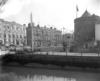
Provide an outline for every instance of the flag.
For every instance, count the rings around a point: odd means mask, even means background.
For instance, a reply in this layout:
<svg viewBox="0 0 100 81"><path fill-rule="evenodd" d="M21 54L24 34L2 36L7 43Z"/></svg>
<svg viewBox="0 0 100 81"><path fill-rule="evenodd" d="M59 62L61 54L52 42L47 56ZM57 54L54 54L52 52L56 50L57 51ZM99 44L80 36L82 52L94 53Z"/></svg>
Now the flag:
<svg viewBox="0 0 100 81"><path fill-rule="evenodd" d="M77 4L76 6L76 19L78 16L78 12L79 10Z"/></svg>
<svg viewBox="0 0 100 81"><path fill-rule="evenodd" d="M78 13L79 10L77 4L76 6L76 10Z"/></svg>

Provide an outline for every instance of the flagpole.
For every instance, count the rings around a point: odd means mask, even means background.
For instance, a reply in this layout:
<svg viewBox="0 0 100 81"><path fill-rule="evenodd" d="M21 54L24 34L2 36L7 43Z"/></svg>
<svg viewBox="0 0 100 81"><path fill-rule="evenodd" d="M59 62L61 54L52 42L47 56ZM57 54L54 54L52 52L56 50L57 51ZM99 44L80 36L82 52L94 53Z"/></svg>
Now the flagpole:
<svg viewBox="0 0 100 81"><path fill-rule="evenodd" d="M76 19L78 16L78 12L79 10L77 4L76 6Z"/></svg>
<svg viewBox="0 0 100 81"><path fill-rule="evenodd" d="M77 9L76 11L76 19L77 17Z"/></svg>

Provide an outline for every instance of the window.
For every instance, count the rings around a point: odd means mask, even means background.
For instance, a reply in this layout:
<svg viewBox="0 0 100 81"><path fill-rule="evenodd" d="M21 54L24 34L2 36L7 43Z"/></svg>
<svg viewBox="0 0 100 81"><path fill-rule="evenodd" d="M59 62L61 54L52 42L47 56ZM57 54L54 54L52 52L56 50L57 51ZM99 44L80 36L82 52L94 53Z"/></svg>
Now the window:
<svg viewBox="0 0 100 81"><path fill-rule="evenodd" d="M4 38L6 38L6 34L4 34Z"/></svg>
<svg viewBox="0 0 100 81"><path fill-rule="evenodd" d="M19 41L17 40L16 39L16 44L19 45Z"/></svg>
<svg viewBox="0 0 100 81"><path fill-rule="evenodd" d="M0 40L0 44L2 44L2 40Z"/></svg>
<svg viewBox="0 0 100 81"><path fill-rule="evenodd" d="M11 40L9 38L9 43L11 43Z"/></svg>
<svg viewBox="0 0 100 81"><path fill-rule="evenodd" d="M22 38L21 34L20 37L21 38Z"/></svg>
<svg viewBox="0 0 100 81"><path fill-rule="evenodd" d="M2 30L0 27L0 32Z"/></svg>
<svg viewBox="0 0 100 81"><path fill-rule="evenodd" d="M10 28L8 25L8 30Z"/></svg>
<svg viewBox="0 0 100 81"><path fill-rule="evenodd" d="M13 44L15 44L15 40L13 40Z"/></svg>
<svg viewBox="0 0 100 81"><path fill-rule="evenodd" d="M18 38L18 35L16 35L16 38Z"/></svg>
<svg viewBox="0 0 100 81"><path fill-rule="evenodd" d="M13 33L13 38L15 38L15 35Z"/></svg>
<svg viewBox="0 0 100 81"><path fill-rule="evenodd" d="M7 35L9 36L10 39L11 37L11 35Z"/></svg>
<svg viewBox="0 0 100 81"><path fill-rule="evenodd" d="M4 44L6 44L6 39L4 39Z"/></svg>
<svg viewBox="0 0 100 81"><path fill-rule="evenodd" d="M16 27L17 32L19 29L19 27Z"/></svg>
<svg viewBox="0 0 100 81"><path fill-rule="evenodd" d="M0 26L2 26L2 23L0 21Z"/></svg>
<svg viewBox="0 0 100 81"><path fill-rule="evenodd" d="M2 35L0 32L0 37L1 39Z"/></svg>

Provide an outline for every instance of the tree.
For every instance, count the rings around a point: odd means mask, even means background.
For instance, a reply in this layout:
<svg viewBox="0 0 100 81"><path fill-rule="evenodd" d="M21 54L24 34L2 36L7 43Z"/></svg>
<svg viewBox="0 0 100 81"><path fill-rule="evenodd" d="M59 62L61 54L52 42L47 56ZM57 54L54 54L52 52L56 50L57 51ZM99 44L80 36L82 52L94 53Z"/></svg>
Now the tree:
<svg viewBox="0 0 100 81"><path fill-rule="evenodd" d="M0 7L3 7L8 1L9 0L0 0Z"/></svg>
<svg viewBox="0 0 100 81"><path fill-rule="evenodd" d="M66 41L63 41L63 51L66 51L68 44Z"/></svg>
<svg viewBox="0 0 100 81"><path fill-rule="evenodd" d="M0 14L2 12L1 8L9 1L7 0L0 0Z"/></svg>

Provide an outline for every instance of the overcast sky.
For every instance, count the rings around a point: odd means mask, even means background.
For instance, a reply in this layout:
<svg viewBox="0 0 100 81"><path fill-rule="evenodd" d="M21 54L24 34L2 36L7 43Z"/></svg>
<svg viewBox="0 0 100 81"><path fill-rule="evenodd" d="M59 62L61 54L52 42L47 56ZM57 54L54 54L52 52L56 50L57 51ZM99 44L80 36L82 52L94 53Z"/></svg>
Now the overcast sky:
<svg viewBox="0 0 100 81"><path fill-rule="evenodd" d="M95 13L95 14L100 16L100 0L9 0L7 4L2 8L3 12L3 13L0 14L0 18L2 18L8 21L16 21L16 22L21 24L25 24L27 25L30 21L30 14L32 11L33 17L33 21L35 24L39 24L38 23L42 26L46 25L47 27L52 26L56 27L56 28L61 30L64 27L69 30L74 30L74 20L76 17L76 3L77 5L79 10L78 14L78 18L79 17L83 14L86 9L92 14Z"/></svg>

